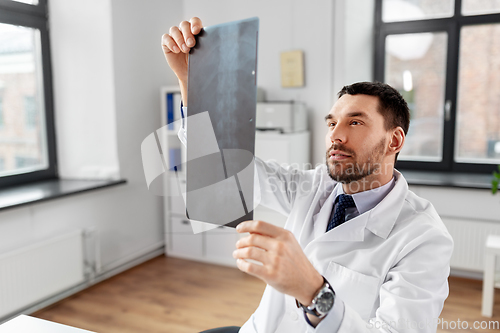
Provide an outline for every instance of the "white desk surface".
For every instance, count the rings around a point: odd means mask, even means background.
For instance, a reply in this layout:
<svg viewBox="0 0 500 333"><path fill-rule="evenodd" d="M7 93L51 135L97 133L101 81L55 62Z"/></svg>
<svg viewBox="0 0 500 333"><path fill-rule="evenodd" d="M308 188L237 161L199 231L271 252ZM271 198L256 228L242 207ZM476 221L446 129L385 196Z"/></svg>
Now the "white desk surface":
<svg viewBox="0 0 500 333"><path fill-rule="evenodd" d="M68 333L96 333L93 332L56 323L32 317L25 315L21 315L1 325L0 326L0 333Z"/></svg>

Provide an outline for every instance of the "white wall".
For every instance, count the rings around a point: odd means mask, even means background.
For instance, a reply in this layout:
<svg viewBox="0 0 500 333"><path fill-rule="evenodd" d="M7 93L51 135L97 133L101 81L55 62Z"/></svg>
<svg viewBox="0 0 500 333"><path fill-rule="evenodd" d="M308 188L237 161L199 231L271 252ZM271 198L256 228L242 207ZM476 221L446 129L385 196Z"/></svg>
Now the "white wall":
<svg viewBox="0 0 500 333"><path fill-rule="evenodd" d="M63 176L81 178L116 173L119 165L120 177L127 179L127 184L0 212L0 251L27 243L35 239L42 239L58 235L64 231L95 226L100 233L101 259L105 272L163 246L163 218L161 198L151 195L147 190L141 163L140 144L146 136L160 126L159 103L159 88L163 85L172 85L177 81L166 69L160 45L161 36L170 22L179 22L182 16L182 2L178 0L161 0L144 2L136 0L85 0L50 0L50 32L54 80L56 130L60 171Z"/></svg>
<svg viewBox="0 0 500 333"><path fill-rule="evenodd" d="M52 56L57 138L57 152L59 159L59 171L62 178L117 178L119 174L116 131L112 52L111 5L110 1L87 1L83 4L78 4L74 1L51 0L50 5L50 28Z"/></svg>
<svg viewBox="0 0 500 333"><path fill-rule="evenodd" d="M138 187L145 190L145 183L141 157L141 143L148 135L160 127L160 87L166 85L177 85L177 80L166 63L161 46L161 36L168 31L171 24L177 24L181 21L182 13L182 0L148 0L147 2L135 0L112 0L112 20L113 38L112 42L114 75L117 131L119 159L122 176Z"/></svg>
<svg viewBox="0 0 500 333"><path fill-rule="evenodd" d="M333 91L335 94L345 85L351 84L356 82L373 80L373 54L374 46L373 42L374 32L374 14L375 0L335 0L334 21L333 57L334 61L333 70ZM337 97L332 95L332 104L336 101Z"/></svg>

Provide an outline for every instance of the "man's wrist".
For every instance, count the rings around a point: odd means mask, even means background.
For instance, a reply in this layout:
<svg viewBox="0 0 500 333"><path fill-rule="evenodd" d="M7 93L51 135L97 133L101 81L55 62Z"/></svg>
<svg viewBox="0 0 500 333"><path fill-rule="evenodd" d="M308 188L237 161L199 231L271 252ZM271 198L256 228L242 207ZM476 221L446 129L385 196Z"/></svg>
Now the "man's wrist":
<svg viewBox="0 0 500 333"><path fill-rule="evenodd" d="M181 95L184 108L185 107L187 107L187 89L188 85L187 83L187 79L185 80L178 79L179 83L180 91L181 89Z"/></svg>
<svg viewBox="0 0 500 333"><path fill-rule="evenodd" d="M317 294L321 289L323 285L324 281L323 276L318 273L315 276L313 283L307 284L307 291L306 289L303 297L297 298L297 302L298 300L302 305L306 306L310 306L312 303L312 301Z"/></svg>
<svg viewBox="0 0 500 333"><path fill-rule="evenodd" d="M329 282L322 276L323 284L315 294L312 300L310 305L306 306L299 302L296 298L296 303L297 307L301 307L304 312L305 319L310 326L316 327L319 323L330 311L333 307L335 303L335 293Z"/></svg>

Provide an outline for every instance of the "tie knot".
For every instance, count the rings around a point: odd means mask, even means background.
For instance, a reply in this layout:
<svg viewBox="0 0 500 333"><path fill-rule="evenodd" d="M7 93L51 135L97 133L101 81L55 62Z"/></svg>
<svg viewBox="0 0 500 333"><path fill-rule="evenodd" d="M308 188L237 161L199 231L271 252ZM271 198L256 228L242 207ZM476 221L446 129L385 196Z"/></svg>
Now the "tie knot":
<svg viewBox="0 0 500 333"><path fill-rule="evenodd" d="M345 214L347 208L356 207L355 203L352 196L343 194L341 194L335 199L339 201L338 202L334 209L333 216L331 217L327 227L327 231L328 231L337 226L345 222Z"/></svg>
<svg viewBox="0 0 500 333"><path fill-rule="evenodd" d="M339 200L338 205L342 207L344 209L354 207L356 207L355 203L352 196L350 195L340 194L339 196Z"/></svg>

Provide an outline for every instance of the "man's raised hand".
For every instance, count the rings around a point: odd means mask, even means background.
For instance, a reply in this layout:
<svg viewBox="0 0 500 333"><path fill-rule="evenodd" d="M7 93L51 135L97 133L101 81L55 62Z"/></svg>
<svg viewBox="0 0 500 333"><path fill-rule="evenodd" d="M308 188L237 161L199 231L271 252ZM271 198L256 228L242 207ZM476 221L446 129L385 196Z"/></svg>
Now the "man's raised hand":
<svg viewBox="0 0 500 333"><path fill-rule="evenodd" d="M187 21L183 21L177 26L172 26L167 34L162 35L162 48L166 59L169 66L173 71L179 80L184 102L186 104L188 68L188 58L190 49L195 46L196 42L195 35L199 34L203 26L201 19L194 17Z"/></svg>

